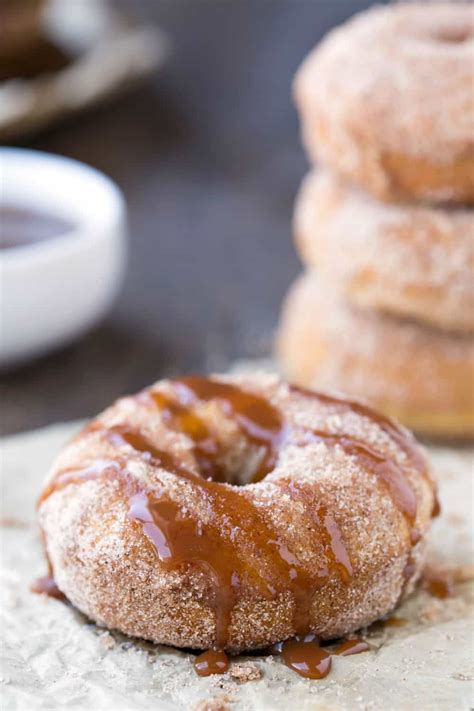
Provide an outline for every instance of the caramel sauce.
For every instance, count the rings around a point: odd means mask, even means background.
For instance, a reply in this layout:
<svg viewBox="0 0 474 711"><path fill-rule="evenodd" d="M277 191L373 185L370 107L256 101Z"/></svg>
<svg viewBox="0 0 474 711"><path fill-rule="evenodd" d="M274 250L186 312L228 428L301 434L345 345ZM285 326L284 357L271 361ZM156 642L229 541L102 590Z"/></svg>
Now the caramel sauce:
<svg viewBox="0 0 474 711"><path fill-rule="evenodd" d="M195 658L193 665L196 672L199 676L205 677L214 674L221 674L227 672L229 665L229 660L226 654L222 651L208 650Z"/></svg>
<svg viewBox="0 0 474 711"><path fill-rule="evenodd" d="M312 432L309 436L310 440L314 438L338 445L348 454L354 456L363 467L377 476L385 485L393 501L406 520L409 528L410 543L413 547L420 539L421 533L415 526L417 507L415 494L403 472L395 463L378 454L366 445L344 435L328 435L322 432ZM372 420L402 449L411 465L430 483L434 496L432 518L440 514L440 507L434 482L431 480L425 459L419 451L415 440L409 432L399 427L388 417L357 401L348 400L306 389L299 386L291 386L292 390L323 403L335 406L343 412L350 411ZM410 553L403 574L403 582L400 595L402 597L416 568L414 561Z"/></svg>
<svg viewBox="0 0 474 711"><path fill-rule="evenodd" d="M401 428L387 416L360 402L347 399L307 389L300 386L291 385L292 391L297 392L309 398L317 399L319 402L334 406L342 412L350 411L374 421L404 452L414 468L421 474L428 477L427 463L419 451L415 440L410 432Z"/></svg>
<svg viewBox="0 0 474 711"><path fill-rule="evenodd" d="M318 500L317 491L301 485L293 481L289 481L284 487L284 491L294 500L302 502L317 531L317 536L324 549L326 561L326 567L318 572L318 577L322 585L326 583L332 570L337 572L344 583L349 583L353 574L353 570L344 544L342 539L340 530L331 512Z"/></svg>
<svg viewBox="0 0 474 711"><path fill-rule="evenodd" d="M119 465L114 460L96 460L88 466L82 469L73 468L64 470L58 473L45 487L41 493L37 503L37 509L50 496L55 492L60 490L72 484L76 484L81 483L86 480L99 478L103 476L119 476L121 472Z"/></svg>
<svg viewBox="0 0 474 711"><path fill-rule="evenodd" d="M179 432L184 432L194 442L193 452L196 462L203 477L222 482L226 480L226 473L219 461L219 447L217 442L202 419L188 408L170 398L163 393L155 391L147 391L145 396L149 398L160 411L164 422L171 428Z"/></svg>
<svg viewBox="0 0 474 711"><path fill-rule="evenodd" d="M268 601L289 593L294 602L293 625L296 634L305 635L310 628L311 605L317 590L335 573L345 584L350 581L353 571L337 524L332 514L318 501L317 488L284 481L279 483L292 499L301 501L317 532L315 540L324 550L323 566L318 571L303 565L251 499L249 489L228 485L219 442L195 410L200 402L217 401L225 416L233 418L246 440L262 454L252 479L258 481L274 468L281 446L290 432L278 410L267 400L233 385L200 377L188 377L171 382L172 395L149 390L137 397L160 410L163 421L172 429L186 434L192 442L198 472L181 466L172 455L159 449L139 432L123 425L103 430L108 441L118 449L129 446L154 465L174 474L187 486L192 487L194 500L206 516L197 517L180 503L170 498L165 488L150 490L126 471L126 456L122 465L114 460L99 460L81 470L61 471L42 493L39 504L59 488L88 479L119 476L123 482L130 520L140 526L164 569L173 570L183 566L196 567L206 572L211 582L211 592L207 601L215 616L216 630L215 647L222 650L226 646L232 621L232 612L240 597L240 590L243 580ZM416 501L413 491L397 466L367 446L348 436L307 430L307 442L321 441L340 446L384 482L395 504L409 522L413 542L418 535L413 526L416 515ZM330 656L318 647L313 638L304 637L286 642L281 649L284 662L307 678L321 678L329 672ZM417 467L425 466L424 460L418 456L407 435L388 420L362 405L302 390L304 394L375 419L404 450ZM91 429L102 429L99 422Z"/></svg>
<svg viewBox="0 0 474 711"><path fill-rule="evenodd" d="M395 505L406 519L410 529L410 538L412 543L419 541L420 534L414 527L416 516L416 497L403 472L395 463L380 455L366 445L346 435L331 435L321 431L314 430L307 433L308 442L322 441L328 444L340 446L344 452L353 457L365 469L374 475L385 484Z"/></svg>
<svg viewBox="0 0 474 711"><path fill-rule="evenodd" d="M107 438L110 443L115 446L120 447L124 445L128 445L143 455L145 459L152 461L156 464L174 473L179 474L181 469L175 458L171 455L163 450L156 448L152 442L137 431L125 425L113 426L107 430Z"/></svg>
<svg viewBox="0 0 474 711"><path fill-rule="evenodd" d="M440 503L438 498L435 493L435 498L432 511L432 518L435 518L439 516L441 512L441 508Z"/></svg>
<svg viewBox="0 0 474 711"><path fill-rule="evenodd" d="M335 654L342 656L347 656L362 653L370 650L370 646L365 641L358 639L348 639L340 644L335 650Z"/></svg>
<svg viewBox="0 0 474 711"><path fill-rule="evenodd" d="M52 575L49 574L39 578L32 583L30 587L31 592L48 596L56 599L62 601L66 601L67 598L65 596L59 589L56 584Z"/></svg>
<svg viewBox="0 0 474 711"><path fill-rule="evenodd" d="M206 401L217 400L223 409L226 416L234 419L242 432L250 443L264 451L264 455L258 469L254 472L252 481L257 482L264 478L275 466L280 447L285 439L286 428L280 413L267 399L248 392L236 386L206 378L193 376L176 380L175 384L184 397L186 404L195 404L197 400Z"/></svg>
<svg viewBox="0 0 474 711"><path fill-rule="evenodd" d="M232 611L239 598L241 581L246 579L266 600L271 600L289 591L295 601L294 624L296 630L308 630L310 610L315 588L322 583L317 573L308 572L295 555L280 539L276 531L264 521L258 509L244 493L233 487L202 478L181 468L178 475L193 485L194 491L205 503L211 515L205 523L193 517L190 512L184 513L179 505L156 492L139 492L130 499L129 518L141 523L144 532L153 545L158 558L166 569L175 569L182 565L195 565L206 571L214 582L211 598L208 602L214 611L216 620L216 647L225 648L228 637Z"/></svg>
<svg viewBox="0 0 474 711"><path fill-rule="evenodd" d="M130 519L139 523L165 569L172 570L184 565L198 566L209 574L214 583L209 604L216 617L216 647L226 646L232 610L238 600L241 580L245 579L255 587L265 599L271 600L287 592L291 593L295 601L294 624L296 632L308 630L310 610L315 588L325 584L332 560L338 559L339 553L333 552L322 577L318 571L308 572L296 556L280 539L276 531L264 521L258 509L243 491L202 477L180 466L169 453L160 451L138 433L123 427L116 427L107 432L108 440L117 445L126 443L153 459L154 464L173 473L193 486L194 491L205 503L211 514L209 521L205 523L182 510L181 506L167 497L165 492L143 490L116 462L101 460L83 470L62 472L43 492L40 503L54 491L72 483L105 476L121 477L125 483L125 489L129 504L128 514Z"/></svg>
<svg viewBox="0 0 474 711"><path fill-rule="evenodd" d="M404 626L409 623L407 619L394 616L390 616L381 623L387 626L398 627Z"/></svg>
<svg viewBox="0 0 474 711"><path fill-rule="evenodd" d="M440 599L445 599L454 595L454 589L452 577L449 573L438 572L440 573L429 572L424 574L424 585L431 595Z"/></svg>
<svg viewBox="0 0 474 711"><path fill-rule="evenodd" d="M207 402L211 400L218 401L225 415L235 420L240 430L249 443L263 452L261 460L252 477L253 483L260 480L275 467L279 449L285 435L285 427L279 412L265 399L245 391L233 385L195 376L172 381L175 399L171 399L162 392L148 390L148 395L159 409L165 422L174 429L184 433L194 441L194 455L202 475L211 478L215 481L226 481L226 474L219 462L219 444L212 435L207 426L192 409L199 401Z"/></svg>
<svg viewBox="0 0 474 711"><path fill-rule="evenodd" d="M321 679L327 676L331 669L332 660L330 654L325 650L319 647L318 643L313 635L309 635L303 638L297 637L284 642L281 648L281 657L286 665L301 676L310 679Z"/></svg>

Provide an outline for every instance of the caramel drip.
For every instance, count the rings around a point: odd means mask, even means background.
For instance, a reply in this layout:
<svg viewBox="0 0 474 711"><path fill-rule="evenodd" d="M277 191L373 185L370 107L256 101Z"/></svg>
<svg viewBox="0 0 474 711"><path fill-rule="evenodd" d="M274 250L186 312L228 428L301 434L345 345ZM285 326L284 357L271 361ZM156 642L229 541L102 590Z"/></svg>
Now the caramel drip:
<svg viewBox="0 0 474 711"><path fill-rule="evenodd" d="M83 469L62 472L43 492L40 503L52 493L68 485L106 476L120 477L126 482L125 490L129 500L129 518L140 522L158 557L166 569L175 569L184 564L196 565L206 570L214 581L212 597L209 603L216 616L216 646L225 647L232 611L238 599L241 580L245 578L268 600L290 591L295 601L295 630L308 629L310 609L315 586L321 583L316 574L310 574L281 540L276 532L264 522L258 509L243 491L199 476L179 465L171 455L158 449L138 432L119 426L107 431L107 439L116 446L130 445L150 461L190 483L211 512L211 519L204 525L200 520L184 514L179 504L166 497L165 492L143 490L115 461L101 460ZM248 554L249 546L253 554L252 560Z"/></svg>
<svg viewBox="0 0 474 711"><path fill-rule="evenodd" d="M196 405L198 401L208 402L212 400L218 402L226 416L235 420L240 430L246 438L248 442L264 452L260 463L252 478L253 483L259 481L274 468L278 455L280 447L285 437L286 429L281 416L277 409L266 399L246 391L234 385L202 377L192 376L179 379L172 382L173 389L180 405L189 417L189 407ZM192 436L186 427L186 419L181 424L181 429Z"/></svg>
<svg viewBox="0 0 474 711"><path fill-rule="evenodd" d="M110 460L104 460L100 459L94 461L89 465L81 469L73 468L60 471L57 474L42 491L37 503L37 508L55 492L60 490L70 485L82 483L87 480L96 479L105 476L111 477L121 475L121 470L117 462Z"/></svg>
<svg viewBox="0 0 474 711"><path fill-rule="evenodd" d="M411 546L416 545L422 535L415 526L417 510L416 496L403 471L396 463L377 453L366 444L346 435L330 435L324 432L308 430L307 436L309 441L322 441L334 445L338 444L345 452L356 459L364 469L372 473L386 486L394 504L404 516L408 526ZM350 411L374 421L404 452L408 460L420 475L430 482L435 498L432 516L438 515L440 509L436 494L435 486L429 475L426 461L418 450L415 440L409 432L400 428L389 418L356 401L347 400L334 396L308 390L298 386L291 386L292 390L322 403L335 406L345 412ZM402 598L416 569L415 559L410 551L403 573L403 579L399 599Z"/></svg>
<svg viewBox="0 0 474 711"><path fill-rule="evenodd" d="M284 662L288 667L304 678L315 679L321 679L327 676L331 669L332 660L330 654L326 651L320 648L313 635L309 635L303 638L297 637L284 642L281 649L281 655Z"/></svg>
<svg viewBox="0 0 474 711"><path fill-rule="evenodd" d="M395 505L406 519L410 530L410 538L412 545L419 540L420 534L414 526L416 518L417 504L415 494L402 470L392 461L377 453L373 449L346 435L328 434L322 431L313 430L307 432L307 441L312 442L322 441L333 446L339 445L346 454L355 458L358 464L367 471L375 475L386 487Z"/></svg>
<svg viewBox="0 0 474 711"><path fill-rule="evenodd" d="M317 573L309 573L271 527L263 519L258 509L244 493L230 486L201 478L181 468L178 475L191 483L197 495L205 502L209 518L204 522L191 516L188 512L184 513L179 505L156 492L139 492L130 499L129 518L141 523L145 534L153 545L158 557L166 569L174 569L185 564L195 565L207 572L213 580L213 590L209 603L215 614L216 624L216 647L223 648L227 642L232 611L239 599L241 581L246 580L266 599L270 600L289 592L295 601L294 618L295 629L308 629L310 622L310 609L315 587L319 584Z"/></svg>
<svg viewBox="0 0 474 711"><path fill-rule="evenodd" d="M31 592L44 595L62 601L66 601L67 599L65 595L60 591L56 584L54 579L51 574L39 578L32 583L30 588Z"/></svg>
<svg viewBox="0 0 474 711"><path fill-rule="evenodd" d="M229 665L229 660L225 652L218 650L208 650L195 658L193 665L196 672L199 676L205 677L214 674L221 674L227 672Z"/></svg>
<svg viewBox="0 0 474 711"><path fill-rule="evenodd" d="M193 431L206 431L205 441L209 441L209 434L201 421L188 408L196 403L196 399L206 401L217 399L222 405L227 416L234 417L244 433L252 443L266 447L266 454L252 481L258 481L273 468L278 455L278 450L288 433L277 410L264 399L246 392L234 385L199 377L190 377L173 381L173 387L181 402L170 404L161 393L150 393L162 408L164 400L167 408L179 408L181 430L192 436ZM322 441L339 446L385 484L394 502L407 521L410 531L410 538L413 545L420 539L420 533L414 526L416 518L416 497L404 473L394 462L380 455L364 444L347 435L333 435L314 430L307 433L311 441ZM415 443L387 417L373 411L365 405L292 386L293 390L328 404L334 404L374 420L402 449L417 468L427 474L425 460L419 455ZM189 420L193 425L188 433L186 427ZM194 425L193 418L197 419L199 426Z"/></svg>
<svg viewBox="0 0 474 711"><path fill-rule="evenodd" d="M335 654L342 656L347 656L361 653L370 650L370 646L365 641L358 639L348 639L340 644L335 650Z"/></svg>
<svg viewBox="0 0 474 711"><path fill-rule="evenodd" d="M285 491L291 499L303 503L305 511L310 517L318 533L317 537L324 549L325 557L325 567L318 572L318 578L324 585L329 578L330 572L337 572L344 583L349 583L353 574L353 569L343 542L340 530L332 514L319 500L316 491L300 483L292 481L282 482Z"/></svg>
<svg viewBox="0 0 474 711"><path fill-rule="evenodd" d="M309 398L315 399L324 404L335 406L339 411L346 412L353 412L374 422L401 448L414 468L422 475L429 478L426 460L420 452L416 442L410 432L401 428L393 421L388 417L364 404L360 402L346 399L320 392L307 389L300 386L291 385L291 390Z"/></svg>
<svg viewBox="0 0 474 711"><path fill-rule="evenodd" d="M379 454L366 444L344 434L330 434L320 431L308 431L309 441L324 441L333 445L337 444L348 454L353 457L366 469L375 475L382 481L387 488L394 503L404 516L409 527L411 544L415 545L420 538L420 533L414 526L416 520L417 506L416 496L405 475L396 463ZM345 412L350 411L374 421L404 452L412 466L424 477L430 482L435 495L432 516L437 516L440 511L434 484L429 476L426 461L419 451L415 441L409 432L401 429L389 418L356 401L347 400L330 395L308 390L299 386L292 385L290 389L307 397L315 399L324 404L333 405Z"/></svg>
<svg viewBox="0 0 474 711"><path fill-rule="evenodd" d="M431 595L440 599L445 599L454 595L454 589L452 576L447 572L427 572L424 576L424 585Z"/></svg>
<svg viewBox="0 0 474 711"><path fill-rule="evenodd" d="M432 511L431 515L433 519L439 516L441 512L441 506L438 498L435 491L435 497Z"/></svg>
<svg viewBox="0 0 474 711"><path fill-rule="evenodd" d="M367 632L369 635L378 634L382 631L387 627L401 627L407 625L409 621L404 618L391 615L390 616L386 616L374 622L368 627Z"/></svg>
<svg viewBox="0 0 474 711"><path fill-rule="evenodd" d="M408 620L407 619L394 616L392 616L382 621L382 625L397 627L406 626L404 625L408 624ZM377 624L379 623L374 623Z"/></svg>
<svg viewBox="0 0 474 711"><path fill-rule="evenodd" d="M452 584L449 580L437 579L431 579L428 583L428 589L430 594L438 598L443 599L453 596L453 588Z"/></svg>
<svg viewBox="0 0 474 711"><path fill-rule="evenodd" d="M139 432L125 425L118 425L106 430L106 437L111 444L117 447L121 447L127 445L144 456L144 458L161 467L176 474L180 474L181 468L174 457L165 451L155 447L153 443Z"/></svg>
<svg viewBox="0 0 474 711"><path fill-rule="evenodd" d="M200 472L203 477L222 482L226 481L226 471L219 461L220 448L218 443L202 419L188 407L158 391L146 391L145 396L149 398L160 411L164 422L172 429L186 434L193 441L193 453Z"/></svg>

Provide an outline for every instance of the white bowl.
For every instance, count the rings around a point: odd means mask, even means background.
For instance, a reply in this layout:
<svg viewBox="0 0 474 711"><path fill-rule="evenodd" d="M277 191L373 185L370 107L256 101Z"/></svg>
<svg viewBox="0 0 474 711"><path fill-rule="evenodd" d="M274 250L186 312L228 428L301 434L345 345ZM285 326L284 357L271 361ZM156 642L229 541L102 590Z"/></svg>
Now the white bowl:
<svg viewBox="0 0 474 711"><path fill-rule="evenodd" d="M0 205L17 207L48 214L71 223L71 227L61 236L21 246L0 250L0 366L13 366L65 344L86 331L103 317L113 302L123 277L125 264L126 214L124 199L116 185L104 175L92 168L73 160L41 152L12 148L0 148Z"/></svg>

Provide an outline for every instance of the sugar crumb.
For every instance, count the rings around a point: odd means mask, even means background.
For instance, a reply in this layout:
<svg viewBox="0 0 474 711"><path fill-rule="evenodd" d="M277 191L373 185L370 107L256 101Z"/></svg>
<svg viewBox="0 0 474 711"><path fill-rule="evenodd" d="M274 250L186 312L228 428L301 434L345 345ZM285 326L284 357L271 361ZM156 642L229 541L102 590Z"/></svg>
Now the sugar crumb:
<svg viewBox="0 0 474 711"><path fill-rule="evenodd" d="M262 676L262 672L256 664L252 662L245 662L241 663L233 664L230 669L230 675L232 678L242 682L245 682L260 679Z"/></svg>

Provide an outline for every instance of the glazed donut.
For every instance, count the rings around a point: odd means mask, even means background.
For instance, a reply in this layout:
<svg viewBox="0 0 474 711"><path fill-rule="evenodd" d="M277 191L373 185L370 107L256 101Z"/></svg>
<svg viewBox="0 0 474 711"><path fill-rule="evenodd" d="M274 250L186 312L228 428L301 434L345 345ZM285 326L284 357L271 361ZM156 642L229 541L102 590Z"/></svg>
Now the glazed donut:
<svg viewBox="0 0 474 711"><path fill-rule="evenodd" d="M436 497L425 455L408 432L361 404L292 387L275 377L259 373L236 377L187 378L161 381L139 395L121 399L92 422L58 457L39 501L39 518L47 553L58 587L75 606L98 624L159 643L192 648L221 648L232 652L260 648L298 633L312 632L326 638L342 635L387 614L404 594L411 591L423 565L426 535L432 515L436 514Z"/></svg>
<svg viewBox="0 0 474 711"><path fill-rule="evenodd" d="M303 140L312 159L325 163L337 173L371 192L379 198L389 200L402 198L440 202L472 203L474 199L474 94L473 90L474 10L470 2L401 4L374 8L362 13L331 32L305 60L296 75L294 87L295 100L301 115Z"/></svg>
<svg viewBox="0 0 474 711"><path fill-rule="evenodd" d="M474 332L474 214L471 210L409 205L389 205L376 201L361 191L351 188L327 172L317 174L313 172L303 182L295 207L294 224L295 240L301 256L307 266L317 268L343 292L346 299L357 305L417 319L445 330Z"/></svg>
<svg viewBox="0 0 474 711"><path fill-rule="evenodd" d="M468 439L474 437L474 338L461 335L446 334L415 323L347 306L332 288L327 288L311 273L299 278L291 288L283 308L277 344L278 353L284 371L289 378L304 385L340 390L367 400L382 411L397 418L407 426L421 434L433 437Z"/></svg>

